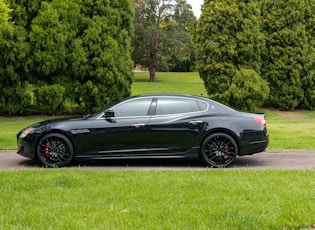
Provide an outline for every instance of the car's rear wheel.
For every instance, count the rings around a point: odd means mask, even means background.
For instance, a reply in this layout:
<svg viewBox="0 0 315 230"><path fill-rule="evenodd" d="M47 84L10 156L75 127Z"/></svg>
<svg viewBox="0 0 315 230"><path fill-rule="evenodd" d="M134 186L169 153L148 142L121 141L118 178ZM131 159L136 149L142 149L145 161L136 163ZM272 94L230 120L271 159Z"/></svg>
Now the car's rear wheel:
<svg viewBox="0 0 315 230"><path fill-rule="evenodd" d="M72 160L74 155L74 151L73 146L69 139L65 136L61 134L56 133L52 133L46 135L42 137L38 143L37 148L37 160L42 164L45 166L50 167L62 167L68 165Z"/></svg>
<svg viewBox="0 0 315 230"><path fill-rule="evenodd" d="M207 166L214 167L225 167L231 164L235 159L238 153L238 147L236 141L229 135L225 133L214 133L204 138L206 139L202 142L200 155L202 159Z"/></svg>

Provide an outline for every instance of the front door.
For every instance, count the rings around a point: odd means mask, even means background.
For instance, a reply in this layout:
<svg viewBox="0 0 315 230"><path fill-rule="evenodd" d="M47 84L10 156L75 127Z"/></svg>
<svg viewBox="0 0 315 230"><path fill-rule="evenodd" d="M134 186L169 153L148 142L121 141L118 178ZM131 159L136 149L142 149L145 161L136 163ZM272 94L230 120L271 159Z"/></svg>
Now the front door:
<svg viewBox="0 0 315 230"><path fill-rule="evenodd" d="M126 157L130 154L134 155L137 153L141 154L142 152L146 151L148 142L149 132L150 132L148 124L150 116L147 115L153 98L149 98L144 98L132 100L119 104L111 109L114 113L114 117L107 118L103 117L96 119L92 129L93 135L93 146L94 152L98 155L104 155L104 157L116 156L120 155Z"/></svg>

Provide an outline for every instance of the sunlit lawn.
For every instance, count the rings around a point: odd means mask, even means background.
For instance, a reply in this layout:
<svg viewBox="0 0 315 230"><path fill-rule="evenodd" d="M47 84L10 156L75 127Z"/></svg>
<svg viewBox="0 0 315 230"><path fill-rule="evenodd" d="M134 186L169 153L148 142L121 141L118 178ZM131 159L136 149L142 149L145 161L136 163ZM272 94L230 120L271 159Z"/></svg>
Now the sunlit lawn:
<svg viewBox="0 0 315 230"><path fill-rule="evenodd" d="M188 94L197 95L202 94L208 96L203 82L200 78L198 72L184 73L172 73L164 72L166 73L158 72L157 75L157 82L149 82L149 72L135 72L135 81L132 87L132 95L146 94L157 93L171 93Z"/></svg>
<svg viewBox="0 0 315 230"><path fill-rule="evenodd" d="M286 112L281 112L273 110L265 110L266 115L267 119L267 123L268 131L270 135L270 140L269 149L276 150L315 150L315 111L296 111L288 113Z"/></svg>
<svg viewBox="0 0 315 230"><path fill-rule="evenodd" d="M211 169L200 171L191 170L175 171L141 171L58 169L0 171L0 229L144 229L188 229L215 229L306 229L315 223L315 170L219 170Z"/></svg>

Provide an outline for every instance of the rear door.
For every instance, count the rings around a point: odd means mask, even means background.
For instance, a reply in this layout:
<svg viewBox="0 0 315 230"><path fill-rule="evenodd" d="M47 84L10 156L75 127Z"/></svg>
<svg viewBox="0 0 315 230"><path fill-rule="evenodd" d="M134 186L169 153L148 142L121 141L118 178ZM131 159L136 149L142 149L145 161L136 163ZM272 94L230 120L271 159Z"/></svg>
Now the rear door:
<svg viewBox="0 0 315 230"><path fill-rule="evenodd" d="M196 100L190 98L171 96L161 96L155 99L155 115L151 116L149 123L150 129L151 130L150 139L151 145L155 146L155 151L159 151L161 153L177 155L187 152L193 148L198 148L198 141L203 130L204 130L205 122L201 109Z"/></svg>

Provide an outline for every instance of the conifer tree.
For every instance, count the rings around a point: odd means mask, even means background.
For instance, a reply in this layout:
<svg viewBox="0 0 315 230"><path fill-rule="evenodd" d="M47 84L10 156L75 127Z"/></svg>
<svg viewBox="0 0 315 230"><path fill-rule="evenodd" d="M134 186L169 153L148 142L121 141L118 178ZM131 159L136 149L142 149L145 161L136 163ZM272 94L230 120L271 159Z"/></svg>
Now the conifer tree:
<svg viewBox="0 0 315 230"><path fill-rule="evenodd" d="M262 53L262 76L269 82L270 88L270 96L267 105L282 110L291 110L297 107L304 99L304 93L302 80L301 78L303 74L305 66L307 60L305 59L308 45L308 39L305 24L305 8L306 6L304 1L286 0L278 0L270 1L264 0L262 4L262 16L263 20L262 29L266 39L265 48Z"/></svg>
<svg viewBox="0 0 315 230"><path fill-rule="evenodd" d="M203 6L203 11L197 25L196 36L197 58L197 68L201 78L205 81L205 86L210 97L221 102L242 110L254 110L262 104L268 95L269 91L267 82L262 79L260 75L261 61L260 56L263 39L260 29L259 21L260 17L258 2L252 1L208 0ZM254 82L255 87L251 87L251 93L246 92L249 87L241 87L247 83Z"/></svg>

